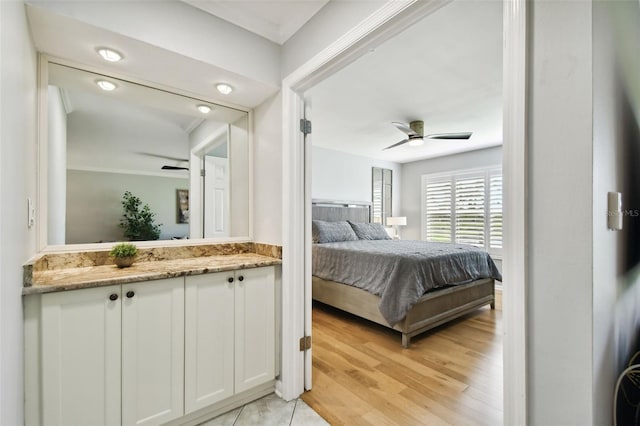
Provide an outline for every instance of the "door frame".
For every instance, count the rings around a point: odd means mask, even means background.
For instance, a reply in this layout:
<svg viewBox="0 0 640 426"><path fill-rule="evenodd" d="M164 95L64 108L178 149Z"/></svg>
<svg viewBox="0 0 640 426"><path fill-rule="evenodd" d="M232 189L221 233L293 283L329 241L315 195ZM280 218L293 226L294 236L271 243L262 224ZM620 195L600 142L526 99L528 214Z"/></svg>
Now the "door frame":
<svg viewBox="0 0 640 426"><path fill-rule="evenodd" d="M281 374L276 391L286 400L294 399L304 392L304 352L299 352L298 341L305 333L305 253L309 250L305 245L305 235L308 231L305 219L305 153L303 136L299 129L299 121L304 115L304 105L301 94L319 82L357 59L373 47L401 32L405 28L447 4L451 0L411 0L407 1L389 1L374 13L285 78L282 85L283 116L283 228L282 301L282 347ZM526 101L528 41L527 36L527 0L508 0L503 2L503 160L504 252L509 253L504 262L503 310L504 326L504 424L527 424L527 350L526 346L527 230L527 181L526 152L527 142Z"/></svg>

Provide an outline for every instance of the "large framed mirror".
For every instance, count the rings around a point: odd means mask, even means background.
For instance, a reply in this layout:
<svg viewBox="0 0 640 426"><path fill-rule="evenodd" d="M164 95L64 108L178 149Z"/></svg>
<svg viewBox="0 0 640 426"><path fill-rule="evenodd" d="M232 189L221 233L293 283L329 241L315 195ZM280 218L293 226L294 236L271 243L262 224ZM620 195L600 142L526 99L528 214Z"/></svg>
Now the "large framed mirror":
<svg viewBox="0 0 640 426"><path fill-rule="evenodd" d="M139 210L148 205L158 230L158 240L211 239L219 242L251 239L251 111L218 104L83 69L60 60L44 58L42 69L46 76L41 83L41 129L39 152L39 201L40 207L39 234L40 250L53 250L71 245L105 243L127 240L127 228L123 221L125 192L139 200Z"/></svg>

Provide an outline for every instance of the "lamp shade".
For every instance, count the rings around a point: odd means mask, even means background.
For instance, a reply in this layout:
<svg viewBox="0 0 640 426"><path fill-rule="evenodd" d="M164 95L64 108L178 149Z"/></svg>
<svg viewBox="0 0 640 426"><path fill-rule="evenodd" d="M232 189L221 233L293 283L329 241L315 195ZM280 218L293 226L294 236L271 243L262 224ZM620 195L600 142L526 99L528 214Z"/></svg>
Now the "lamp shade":
<svg viewBox="0 0 640 426"><path fill-rule="evenodd" d="M405 217L387 217L386 222L388 226L406 226L407 222L407 218Z"/></svg>

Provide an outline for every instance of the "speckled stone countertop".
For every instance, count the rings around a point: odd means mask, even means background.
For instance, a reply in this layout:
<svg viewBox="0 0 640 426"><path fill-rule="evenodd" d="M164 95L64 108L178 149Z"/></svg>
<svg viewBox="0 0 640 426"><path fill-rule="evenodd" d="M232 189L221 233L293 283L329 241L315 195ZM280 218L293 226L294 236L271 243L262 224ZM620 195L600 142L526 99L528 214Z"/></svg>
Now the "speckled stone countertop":
<svg viewBox="0 0 640 426"><path fill-rule="evenodd" d="M42 255L25 265L25 281L23 289L23 295L37 294L161 279L168 278L281 264L281 247L255 243L231 243L201 246L140 249L137 261L129 268L119 268L113 264L106 251L85 252L52 254Z"/></svg>

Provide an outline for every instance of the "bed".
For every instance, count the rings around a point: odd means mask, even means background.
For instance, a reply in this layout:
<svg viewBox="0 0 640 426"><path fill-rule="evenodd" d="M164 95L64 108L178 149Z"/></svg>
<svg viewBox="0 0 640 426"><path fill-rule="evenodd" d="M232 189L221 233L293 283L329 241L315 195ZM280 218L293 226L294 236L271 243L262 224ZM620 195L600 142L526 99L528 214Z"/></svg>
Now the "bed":
<svg viewBox="0 0 640 426"><path fill-rule="evenodd" d="M352 203L314 200L312 208L314 239L312 258L312 298L318 301L398 331L402 334L402 346L408 349L412 337L486 305L495 308L495 279L502 279L489 254L472 246L414 241L391 240L380 234L381 226L370 224L370 203ZM351 235L347 226L358 233Z"/></svg>

